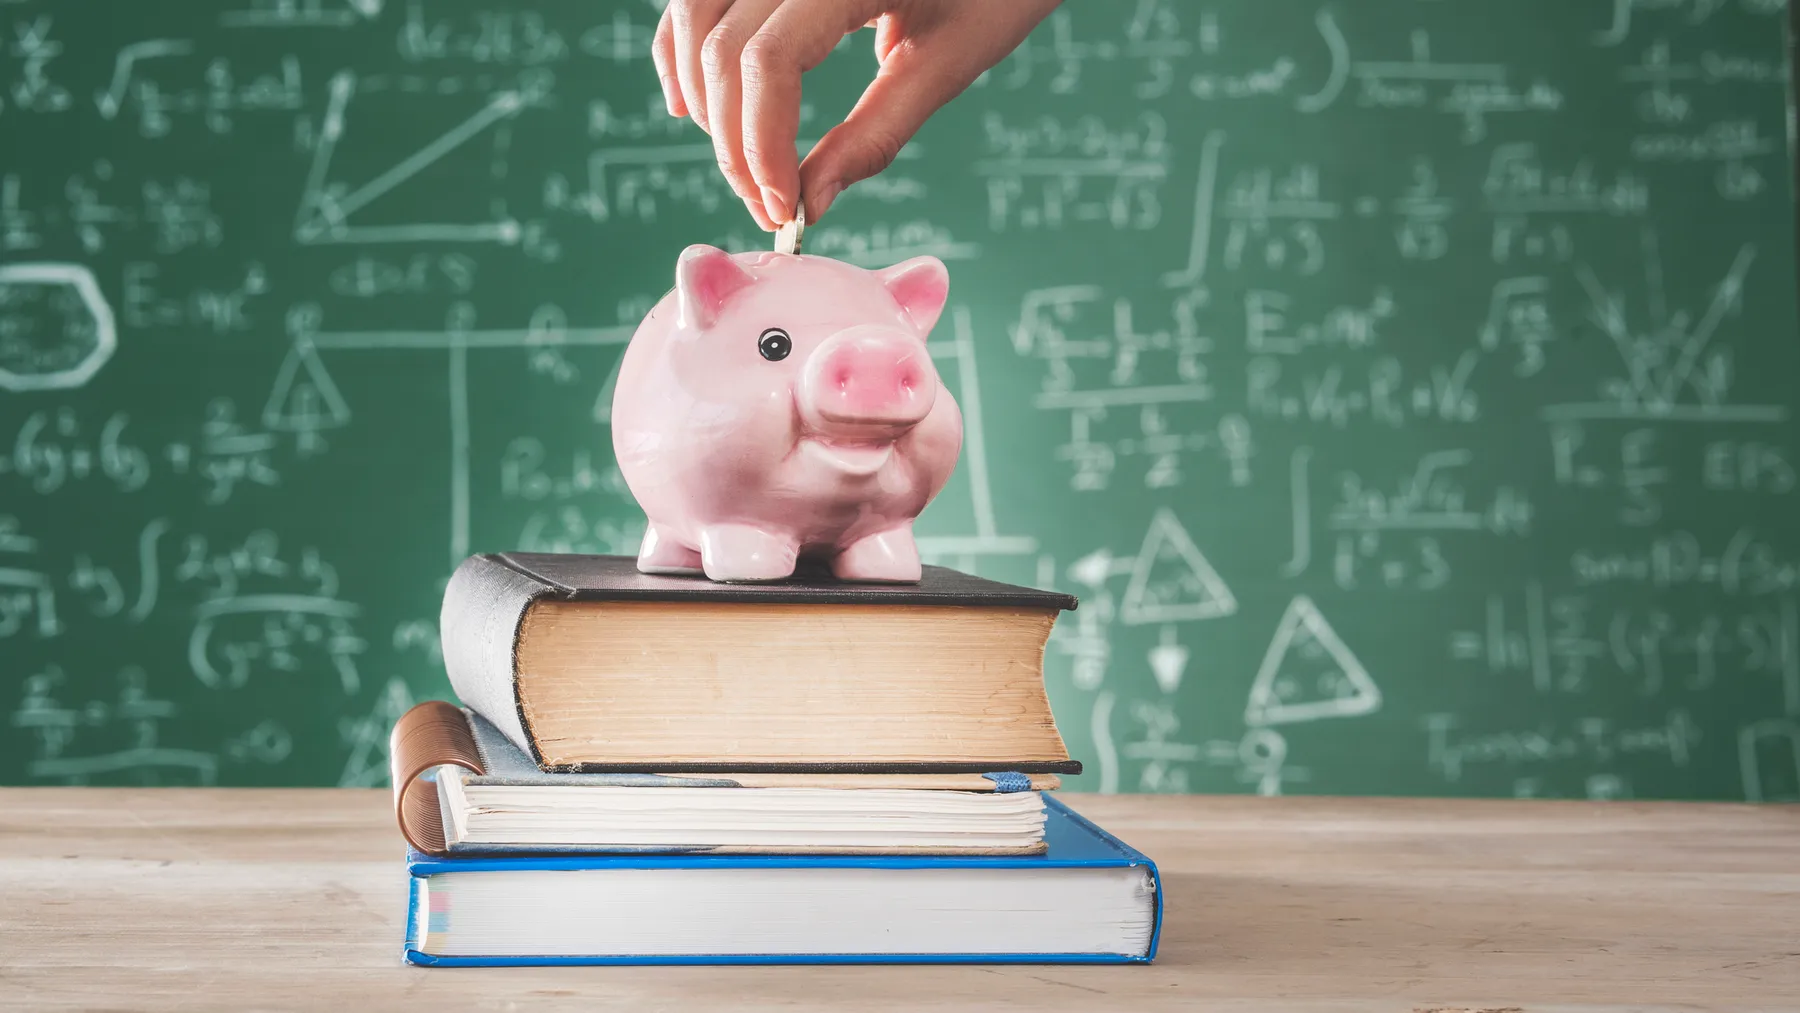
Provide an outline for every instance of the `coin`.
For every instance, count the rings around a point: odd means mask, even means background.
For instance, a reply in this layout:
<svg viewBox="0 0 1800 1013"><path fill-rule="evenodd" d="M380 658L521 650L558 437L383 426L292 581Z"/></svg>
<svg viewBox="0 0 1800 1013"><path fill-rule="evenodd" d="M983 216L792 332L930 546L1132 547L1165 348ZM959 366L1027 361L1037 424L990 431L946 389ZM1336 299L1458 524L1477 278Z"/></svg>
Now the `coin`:
<svg viewBox="0 0 1800 1013"><path fill-rule="evenodd" d="M785 254L800 254L803 236L806 227L804 198L796 202L793 219L780 226L776 232L774 246L775 252Z"/></svg>

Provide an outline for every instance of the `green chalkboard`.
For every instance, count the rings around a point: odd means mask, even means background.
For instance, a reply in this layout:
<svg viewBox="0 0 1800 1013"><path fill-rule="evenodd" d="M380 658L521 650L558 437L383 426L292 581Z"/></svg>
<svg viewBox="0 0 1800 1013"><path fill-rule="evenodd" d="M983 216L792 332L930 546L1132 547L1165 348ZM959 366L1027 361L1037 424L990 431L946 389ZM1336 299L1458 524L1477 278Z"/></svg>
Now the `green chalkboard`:
<svg viewBox="0 0 1800 1013"><path fill-rule="evenodd" d="M950 265L953 296L932 348L969 421L959 473L920 523L931 561L1081 596L1052 641L1046 678L1085 789L1773 799L1800 797L1800 362L1785 5L1777 0L1573 0L1085 3L1067 3L1015 53L933 120L887 173L845 193L806 247L871 267L930 252ZM666 116L646 52L658 5L577 0L232 0L174 3L0 1L0 730L0 781L22 783L381 784L388 722L414 700L446 694L434 626L443 578L466 552L505 549L634 552L643 522L611 463L607 408L620 349L687 244L768 245L721 181L704 135ZM864 32L808 77L803 145L844 115L874 64Z"/></svg>

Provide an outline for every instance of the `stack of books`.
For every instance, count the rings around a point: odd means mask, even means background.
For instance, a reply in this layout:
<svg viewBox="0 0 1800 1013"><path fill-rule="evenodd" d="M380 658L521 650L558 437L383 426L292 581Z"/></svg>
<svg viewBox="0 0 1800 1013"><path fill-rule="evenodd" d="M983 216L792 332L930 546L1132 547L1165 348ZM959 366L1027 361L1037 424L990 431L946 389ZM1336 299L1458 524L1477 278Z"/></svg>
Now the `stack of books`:
<svg viewBox="0 0 1800 1013"><path fill-rule="evenodd" d="M471 556L449 581L441 621L445 665L462 706L436 700L414 707L393 729L390 753L398 819L408 841L412 896L404 958L418 964L945 961L1120 962L1152 959L1160 920L1160 880L1151 861L1046 794L1081 766L1069 757L1044 694L1042 660L1053 622L1075 599L927 566L918 585L850 585L826 579L746 586L638 572L629 557L511 553Z"/></svg>

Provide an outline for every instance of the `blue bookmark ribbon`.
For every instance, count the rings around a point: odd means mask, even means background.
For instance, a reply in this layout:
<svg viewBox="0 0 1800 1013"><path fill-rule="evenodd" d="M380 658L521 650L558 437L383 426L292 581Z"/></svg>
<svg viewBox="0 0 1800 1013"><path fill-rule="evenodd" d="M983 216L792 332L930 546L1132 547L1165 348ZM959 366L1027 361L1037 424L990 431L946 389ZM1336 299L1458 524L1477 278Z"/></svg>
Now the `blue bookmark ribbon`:
<svg viewBox="0 0 1800 1013"><path fill-rule="evenodd" d="M996 793L1013 793L1031 790L1031 782L1029 777L1021 772L1003 772L983 773L983 777L995 783L996 787Z"/></svg>

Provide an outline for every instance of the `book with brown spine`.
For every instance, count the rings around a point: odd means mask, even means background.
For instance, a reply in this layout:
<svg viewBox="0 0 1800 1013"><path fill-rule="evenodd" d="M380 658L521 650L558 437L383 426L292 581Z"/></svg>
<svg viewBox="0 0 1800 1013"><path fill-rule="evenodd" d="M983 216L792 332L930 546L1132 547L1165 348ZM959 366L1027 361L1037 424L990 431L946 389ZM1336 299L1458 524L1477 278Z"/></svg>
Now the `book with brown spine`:
<svg viewBox="0 0 1800 1013"><path fill-rule="evenodd" d="M388 752L397 818L404 837L419 852L435 855L602 853L833 854L1040 854L1046 811L1040 793L1060 786L1057 775L934 773L755 773L691 775L648 773L544 773L485 719L445 701L429 701L413 707L395 724Z"/></svg>

